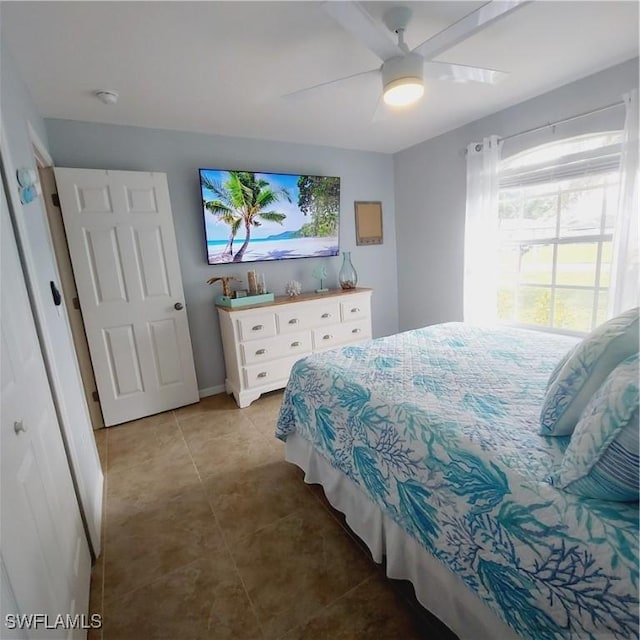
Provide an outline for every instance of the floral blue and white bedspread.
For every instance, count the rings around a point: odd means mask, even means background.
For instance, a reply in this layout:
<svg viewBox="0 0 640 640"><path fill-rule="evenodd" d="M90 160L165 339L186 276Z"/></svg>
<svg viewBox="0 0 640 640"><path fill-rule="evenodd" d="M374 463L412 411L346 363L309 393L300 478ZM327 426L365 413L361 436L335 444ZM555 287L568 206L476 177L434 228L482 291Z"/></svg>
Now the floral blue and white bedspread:
<svg viewBox="0 0 640 640"><path fill-rule="evenodd" d="M547 379L558 360L575 343L576 339L514 329L489 329L450 322L312 356L295 364L286 389L275 435L284 441L294 430L306 439L333 465L355 482L382 510L453 571L520 636L533 640L605 638L624 640L638 637L638 505L585 499L553 488L546 479L559 462L569 439L539 436L539 415Z"/></svg>

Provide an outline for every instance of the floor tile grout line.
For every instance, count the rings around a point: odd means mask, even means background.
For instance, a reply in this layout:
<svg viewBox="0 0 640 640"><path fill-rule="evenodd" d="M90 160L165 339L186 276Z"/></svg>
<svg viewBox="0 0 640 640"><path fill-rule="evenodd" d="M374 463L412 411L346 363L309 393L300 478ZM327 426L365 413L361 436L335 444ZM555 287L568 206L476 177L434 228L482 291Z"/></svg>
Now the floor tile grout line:
<svg viewBox="0 0 640 640"><path fill-rule="evenodd" d="M300 506L287 514L276 519L254 530L247 533L243 533L242 535L238 536L238 541L242 541L244 539L262 532L266 529L275 526L283 520L287 519L293 516L299 512L305 509L305 506Z"/></svg>
<svg viewBox="0 0 640 640"><path fill-rule="evenodd" d="M278 440L275 436L275 431L277 420L274 422L273 431L272 437L268 437L256 424L252 418L249 415L247 418L251 426L255 432L259 435L261 439L269 445L272 446L277 443L273 442Z"/></svg>
<svg viewBox="0 0 640 640"><path fill-rule="evenodd" d="M266 529L275 525L283 520L288 518L306 508L306 502L305 505L297 507L288 513L273 520L249 532L243 533L238 539L240 540L256 534ZM326 510L331 517L335 520L342 530L346 530L342 524L329 509L325 507ZM319 498L311 491L306 483L304 483L307 490L317 500L321 503L323 507L325 506ZM215 509L208 499L208 495L205 489L205 494L212 510L215 516ZM286 463L294 467L296 466L291 463ZM225 536L224 529L220 528Z"/></svg>
<svg viewBox="0 0 640 640"><path fill-rule="evenodd" d="M236 560L227 540L227 535L224 530L220 525L214 509L208 499L207 499L215 518L221 533L225 550L232 562L234 569L249 603L262 637L267 638L261 618L258 614L257 608L250 595L243 578L238 568Z"/></svg>
<svg viewBox="0 0 640 640"><path fill-rule="evenodd" d="M179 420L174 410L174 418L188 452L188 454L195 469L204 494L223 542L226 552L232 563L237 576L241 584L250 606L262 637L265 637L264 629L254 603L249 593L241 574L240 573L234 556L228 544L225 533L220 524L218 517L205 489L201 474L194 459L190 448L187 442Z"/></svg>
<svg viewBox="0 0 640 640"><path fill-rule="evenodd" d="M173 568L171 570L161 574L149 581L140 584L133 588L118 594L119 595L109 600L112 603L127 597L134 593L143 589L147 589L153 585L161 581L167 577L192 565L202 560L202 557L198 557L186 563Z"/></svg>
<svg viewBox="0 0 640 640"><path fill-rule="evenodd" d="M179 420L177 416L175 410L173 413L175 422L180 434L182 440L186 448L193 466L200 482L202 485L202 480L201 475L192 454L191 449L185 435Z"/></svg>
<svg viewBox="0 0 640 640"><path fill-rule="evenodd" d="M251 429L251 432L258 434L261 440L271 444L275 439L275 424L278 419L274 419L274 433L272 438L267 436L254 421L254 420L248 412L244 413L237 407L233 408L225 409L220 409L221 411L225 411L237 413L245 420L247 421ZM186 420L187 421L198 418L207 413L205 412L189 415L182 419L179 418L176 411L174 411L175 418L182 429L182 421ZM223 434L215 437L225 438L233 434Z"/></svg>
<svg viewBox="0 0 640 640"><path fill-rule="evenodd" d="M208 444L209 443L220 440L231 440L238 437L237 433L227 432L209 436L203 442ZM250 421L249 423L250 432L252 436L258 436L258 440L266 444L269 444L269 439L259 432L259 431ZM190 446L189 443L185 435L185 440L187 441L187 445Z"/></svg>
<svg viewBox="0 0 640 640"><path fill-rule="evenodd" d="M167 422L163 421L157 424L155 423L151 423L145 428L149 430L157 432L159 428L171 425L175 426L175 413L172 409L159 414L155 414L134 420L114 425L110 427L104 427L107 431L107 453L109 450L109 433L113 433L110 429L130 428L133 423L143 421L150 418L157 418L157 416L172 414L172 419L167 418ZM139 463L139 461L125 464L119 468L114 470L111 467L110 455L107 455L105 466L106 466L106 472L125 473L136 467Z"/></svg>
<svg viewBox="0 0 640 640"><path fill-rule="evenodd" d="M323 607L316 611L309 617L301 623L290 629L280 636L277 640L282 640L288 634L294 631L300 630L307 624L318 617L329 608L344 598L367 582L374 579L375 574L373 574L368 576L340 595L326 603Z"/></svg>
<svg viewBox="0 0 640 640"><path fill-rule="evenodd" d="M327 608L356 589L369 580L374 578L378 569L378 564L373 561L370 555L365 554L365 558L369 560L373 570L372 574L368 576L358 583L343 593L337 596L316 612L300 624L287 630L275 640L281 640L288 634L302 627L308 622L316 617ZM239 539L240 541L273 526L282 521L293 516L306 508L305 506L301 506L288 514L250 533L242 535ZM334 521L340 526L340 530L344 533L348 533L339 521L333 516ZM360 549L359 545L354 545ZM329 515L334 515L329 512Z"/></svg>
<svg viewBox="0 0 640 640"><path fill-rule="evenodd" d="M282 521L291 517L306 509L306 504L305 504L278 518L247 533L243 533L238 539L240 541L251 536L254 536L268 528L273 527ZM340 529L346 533L345 527L341 525L340 521L334 517L334 519L340 527ZM372 562L371 557L366 555ZM332 515L328 509L330 515Z"/></svg>

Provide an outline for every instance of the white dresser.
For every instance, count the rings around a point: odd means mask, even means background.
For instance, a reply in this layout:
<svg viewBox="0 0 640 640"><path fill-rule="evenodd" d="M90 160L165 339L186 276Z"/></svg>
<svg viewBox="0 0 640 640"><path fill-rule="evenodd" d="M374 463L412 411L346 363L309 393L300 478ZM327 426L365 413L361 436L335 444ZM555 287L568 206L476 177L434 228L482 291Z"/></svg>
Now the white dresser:
<svg viewBox="0 0 640 640"><path fill-rule="evenodd" d="M297 360L311 354L372 338L371 311L371 289L359 288L350 291L336 290L321 294L305 294L295 298L278 297L271 303L234 309L218 306L226 369L225 385L227 393L233 394L239 407L243 408L248 406L263 393L285 387L292 367Z"/></svg>

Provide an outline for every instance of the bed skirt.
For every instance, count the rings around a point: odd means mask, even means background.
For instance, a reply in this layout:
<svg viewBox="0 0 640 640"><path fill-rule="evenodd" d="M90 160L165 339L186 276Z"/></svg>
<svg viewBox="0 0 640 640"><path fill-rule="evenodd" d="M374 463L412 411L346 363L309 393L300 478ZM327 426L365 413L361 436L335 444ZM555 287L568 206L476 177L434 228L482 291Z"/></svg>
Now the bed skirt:
<svg viewBox="0 0 640 640"><path fill-rule="evenodd" d="M367 545L374 560L379 564L386 555L386 573L389 578L408 580L413 584L417 599L425 608L436 616L463 640L521 640L519 636L490 610L480 600L464 583L443 564L431 555L387 516L347 477L328 463L306 440L296 433L287 436L285 459L305 471L305 483L321 485L328 500L333 507L345 515L348 525Z"/></svg>

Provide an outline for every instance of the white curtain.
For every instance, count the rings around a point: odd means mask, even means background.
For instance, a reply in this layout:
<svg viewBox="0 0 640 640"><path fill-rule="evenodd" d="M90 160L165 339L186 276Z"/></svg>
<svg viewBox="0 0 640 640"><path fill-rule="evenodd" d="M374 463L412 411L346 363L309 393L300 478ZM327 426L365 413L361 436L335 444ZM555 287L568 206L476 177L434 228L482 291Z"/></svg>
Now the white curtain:
<svg viewBox="0 0 640 640"><path fill-rule="evenodd" d="M611 283L609 299L609 311L611 316L617 315L625 310L638 305L640 297L639 290L639 219L638 200L639 163L638 165L639 128L638 89L624 95L626 112L621 161L621 175L619 203L614 232Z"/></svg>
<svg viewBox="0 0 640 640"><path fill-rule="evenodd" d="M484 324L495 322L497 315L498 194L498 168L500 160L502 144L496 136L491 136L478 143L470 144L467 148L467 189L464 258L464 320L471 323Z"/></svg>

